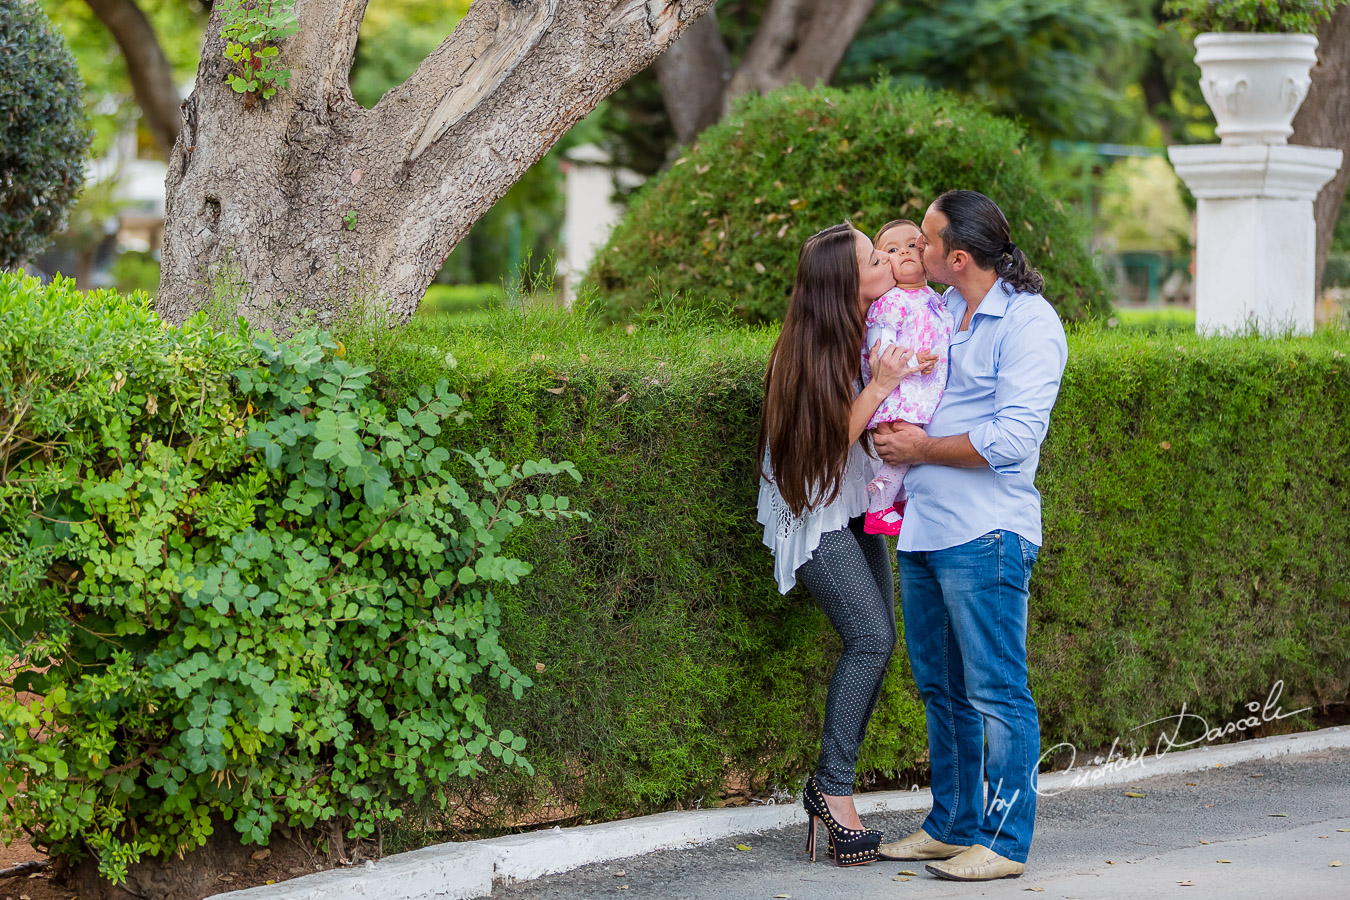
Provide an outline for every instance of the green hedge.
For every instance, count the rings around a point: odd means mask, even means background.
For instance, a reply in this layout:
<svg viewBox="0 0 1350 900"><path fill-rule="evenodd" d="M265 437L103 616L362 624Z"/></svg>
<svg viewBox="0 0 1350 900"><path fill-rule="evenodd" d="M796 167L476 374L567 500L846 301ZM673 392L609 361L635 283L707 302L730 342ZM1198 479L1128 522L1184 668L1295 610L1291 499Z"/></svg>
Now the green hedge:
<svg viewBox="0 0 1350 900"><path fill-rule="evenodd" d="M1105 315L1111 307L1108 282L1089 250L1088 223L1058 198L1041 174L1035 154L1024 150L1025 135L1015 124L985 112L978 104L949 95L882 84L870 90L788 89L748 99L727 119L701 133L696 145L641 189L585 277L600 289L606 318L627 321L639 310L653 306L706 308L752 324L782 318L801 244L814 232L848 218L868 234L898 216L920 221L931 201L948 189L974 188L989 194L1008 216L1013 238L1046 277L1046 296L1067 321Z"/></svg>
<svg viewBox="0 0 1350 900"><path fill-rule="evenodd" d="M537 682L510 714L510 727L530 737L535 779L500 773L450 790L462 803L449 831L499 828L548 801L551 814L591 818L709 800L726 784L783 785L806 773L814 760L828 674L839 645L807 594L777 595L756 522L753 453L763 363L774 336L772 329L724 330L697 322L597 332L584 322L499 315L488 326L445 332L419 326L398 336L348 342L382 371L395 395L429 378L448 376L474 415L456 433L503 446L507 459L542 454L574 460L585 479L573 494L592 522L526 525L510 546L535 562L535 576L504 596L504 638L515 662ZM1284 709L1345 700L1350 676L1350 457L1343 431L1350 412L1350 336L1336 331L1301 340L1203 339L1191 334L1142 335L1072 330L1069 365L1037 480L1045 496L1046 545L1033 580L1030 659L1046 747L1064 740L1087 748L1140 738L1134 726L1188 709L1219 724L1265 696L1276 678L1287 682ZM895 658L860 763L875 773L913 772L926 753L923 719L902 646Z"/></svg>
<svg viewBox="0 0 1350 900"><path fill-rule="evenodd" d="M789 786L812 766L829 671L839 644L806 594L778 595L755 520L754 440L764 360L773 329L723 329L693 315L601 331L590 318L523 306L495 310L482 324L446 330L432 317L397 331L355 328L342 335L348 362L369 369L383 398L326 396L363 406L359 418L386 433L382 410L396 410L441 378L465 401L439 423L439 448L493 446L507 463L568 458L585 480L579 485L546 466L531 489L548 499L565 491L591 520L525 521L505 538L499 553L531 561L531 577L493 587L500 610L485 623L511 657L467 696L402 682L388 684L409 710L424 696L428 723L448 696L529 741L523 767L476 736L459 758L438 733L400 734L429 765L400 771L397 746L376 775L379 799L363 806L354 778L311 785L330 800L307 793L286 817L362 814L399 801L415 813L403 834L387 834L386 849L464 832L507 829L518 817L587 819L710 801L726 785ZM1066 379L1042 462L1047 542L1033 581L1030 659L1046 747L1064 740L1091 749L1141 735L1133 727L1186 710L1221 724L1264 698L1276 678L1287 682L1284 709L1345 700L1350 683L1350 482L1344 424L1350 412L1350 338L1343 331L1273 342L1073 330ZM95 666L66 673L66 697L49 700L65 733L189 761L222 715L234 741L261 741L252 761L232 768L271 782L214 780L211 769L106 771L123 762L76 742L13 743L26 713L3 696L4 794L39 797L64 824L93 823L63 840L99 840L114 866L133 855L135 840L190 844L203 813L166 802L168 780L214 806L252 811L240 830L252 838L264 825L244 786L313 777L345 737L267 735L246 703L217 709L216 682L183 696L153 665L136 668L137 653L171 660L208 609L143 588L136 567L163 585L181 570L153 554L152 525L123 510L98 513L141 541L131 545L82 529L75 563L52 556L53 524L32 515L21 473L4 498L5 623L23 635L17 604L71 627L37 649ZM53 335L9 342L11 374L96 364L82 391L49 390L43 427L61 426L75 410L84 424L69 432L96 464L73 473L93 502L130 477L159 502L150 478L199 439L240 464L200 476L214 488L173 513L207 567L228 549L196 516L228 496L259 497L274 539L322 541L300 475L272 468L268 441L294 435L282 458L343 461L320 447L264 377L223 376L265 360L273 378L308 365L314 385L339 372L341 344L287 354L208 333L197 319L185 331L132 328L74 314L28 296L23 307ZM395 566L425 566L430 549L405 530L392 548L348 545L353 572L385 577L399 610L351 584L362 621L340 628L335 615L273 623L246 604L214 625L280 640L297 628L323 648L334 673L369 659L364 624L405 634L413 597L436 589ZM870 775L913 772L925 757L923 717L900 649L861 758ZM292 687L295 705L338 734L345 716L366 748L381 739L355 685L339 678L345 696ZM326 520L333 546L356 537L379 500L350 487ZM102 551L108 587L69 607L73 570L97 562L89 551ZM160 804L172 813L132 840L114 843L127 813ZM101 634L122 626L133 658L111 657L79 625ZM305 552L284 550L264 578L303 577ZM391 772L444 784L447 814L412 782L379 780ZM142 632L137 611L149 597L179 613ZM467 484L480 475L467 457L439 453L450 476ZM446 758L484 766L478 778L447 777ZM271 649L275 666L320 666L312 657ZM146 378L165 382L157 413L147 410ZM132 462L127 447L143 431L154 450ZM517 668L535 682L516 699L508 673ZM420 666L440 665L433 641L419 642ZM108 619L123 601L123 625L81 618L81 608ZM271 438L233 442L283 419ZM75 449L45 440L55 455Z"/></svg>

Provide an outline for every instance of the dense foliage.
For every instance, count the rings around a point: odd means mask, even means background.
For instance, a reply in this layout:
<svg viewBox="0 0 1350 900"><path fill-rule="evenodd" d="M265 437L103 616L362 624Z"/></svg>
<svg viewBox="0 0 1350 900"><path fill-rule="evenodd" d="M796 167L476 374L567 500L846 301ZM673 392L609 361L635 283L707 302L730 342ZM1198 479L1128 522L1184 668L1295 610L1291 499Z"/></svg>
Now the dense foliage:
<svg viewBox="0 0 1350 900"><path fill-rule="evenodd" d="M882 0L851 45L834 83L838 85L867 84L881 77L951 91L986 104L991 111L1021 122L1036 139L1132 140L1145 111L1126 94L1129 84L1138 78L1139 61L1153 38L1152 30L1131 6L1118 0L1019 0L1015 2L951 2L944 0Z"/></svg>
<svg viewBox="0 0 1350 900"><path fill-rule="evenodd" d="M0 3L0 140L0 269L28 261L46 247L52 233L62 227L66 211L83 186L83 157L90 140L81 100L82 83L73 56L39 5L27 2Z"/></svg>
<svg viewBox="0 0 1350 900"><path fill-rule="evenodd" d="M587 275L606 300L608 317L621 320L658 299L665 307L726 308L737 319L756 323L781 317L789 295L799 247L814 232L847 218L868 233L893 217L921 218L929 203L945 189L976 188L996 199L1012 224L1012 237L1047 278L1046 296L1065 319L1080 320L1109 310L1108 283L1087 248L1087 224L1051 193L1030 154L1022 153L1023 134L1016 126L948 95L882 86L871 90L791 89L748 100L733 116L702 133L696 146L640 191Z"/></svg>
<svg viewBox="0 0 1350 900"><path fill-rule="evenodd" d="M537 683L504 724L530 737L535 776L504 771L448 787L458 806L442 834L401 836L421 840L550 819L567 823L701 802L707 806L727 787L792 788L815 762L828 675L839 648L834 632L805 592L778 595L755 515L754 447L764 361L776 331L654 320L597 333L588 322L515 306L468 330L420 319L404 332L345 338L351 355L376 368L392 402L424 382L447 377L474 416L448 428L451 443L491 443L509 460L542 455L573 460L585 478L572 500L592 513L592 522L526 523L506 545L536 564L531 579L502 590L503 642ZM1070 328L1070 362L1037 479L1045 501L1046 543L1032 580L1030 659L1046 749L1063 740L1085 750L1154 746L1166 722L1131 730L1185 709L1217 726L1241 715L1283 678L1283 710L1350 700L1350 448L1342 438L1350 407L1350 333L1280 341L1198 338L1192 328L1122 320L1109 331ZM923 717L901 644L861 758L864 784L889 784L887 772L918 779L926 750ZM1287 729L1312 725L1308 714L1277 724Z"/></svg>
<svg viewBox="0 0 1350 900"><path fill-rule="evenodd" d="M245 843L266 843L273 826L335 821L356 837L370 835L435 784L483 771L485 759L528 772L523 737L489 724L485 683L517 699L531 683L503 649L496 585L517 583L531 566L502 552L502 543L526 517L577 518L564 496L524 494L522 482L536 476L578 476L571 464L524 458L509 467L483 450L451 452L441 430L464 419L463 402L441 378L387 408L373 392L370 369L346 360L342 344L310 330L283 344L261 335L216 332L199 315L178 328L165 327L142 298L80 293L64 280L45 290L34 280L0 274L0 650L9 677L0 692L0 840L25 835L57 856L95 854L105 877L121 879L129 864L148 854L166 856L201 845L218 819L231 820Z"/></svg>
<svg viewBox="0 0 1350 900"><path fill-rule="evenodd" d="M1167 0L1163 5L1164 13L1178 22L1185 31L1196 33L1217 32L1280 33L1316 33L1320 24L1328 20L1337 7L1347 0Z"/></svg>

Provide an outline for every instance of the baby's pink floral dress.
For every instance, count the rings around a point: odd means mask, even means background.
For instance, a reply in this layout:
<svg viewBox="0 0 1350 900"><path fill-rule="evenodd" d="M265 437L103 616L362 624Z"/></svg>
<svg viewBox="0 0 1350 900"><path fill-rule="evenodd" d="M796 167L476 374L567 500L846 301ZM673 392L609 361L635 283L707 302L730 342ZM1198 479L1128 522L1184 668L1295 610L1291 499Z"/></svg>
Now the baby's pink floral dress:
<svg viewBox="0 0 1350 900"><path fill-rule="evenodd" d="M910 290L894 287L871 304L866 319L866 338L862 353L863 384L869 383L872 375L868 359L869 349L880 339L882 350L891 343L910 348L913 354L929 351L938 353L938 360L930 374L908 375L881 404L867 426L871 430L881 422L903 421L921 425L929 424L942 397L948 379L949 351L955 321L937 293L925 285L922 289Z"/></svg>

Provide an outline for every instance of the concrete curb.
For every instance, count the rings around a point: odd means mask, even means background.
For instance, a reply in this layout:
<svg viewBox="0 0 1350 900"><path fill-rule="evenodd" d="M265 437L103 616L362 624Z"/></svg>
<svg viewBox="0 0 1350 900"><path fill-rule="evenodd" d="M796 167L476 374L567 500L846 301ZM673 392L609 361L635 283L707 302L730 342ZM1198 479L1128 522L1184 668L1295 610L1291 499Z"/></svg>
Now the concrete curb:
<svg viewBox="0 0 1350 900"><path fill-rule="evenodd" d="M218 900L340 900L373 896L384 900L421 900L434 897L461 900L491 895L493 881L509 883L565 872L581 866L663 850L690 847L737 835L777 829L807 821L802 806L792 803L710 810L671 812L600 824L554 829L470 842L440 844L366 863L363 868L334 870L216 896ZM1126 784L1159 775L1192 772L1236 763L1332 749L1350 749L1350 725L1311 732L1249 740L1223 746L1206 746L1154 756L1148 753L1044 775L1038 779L1038 792L1047 796L1076 788ZM932 802L929 790L877 792L857 795L855 801L860 814L927 810Z"/></svg>

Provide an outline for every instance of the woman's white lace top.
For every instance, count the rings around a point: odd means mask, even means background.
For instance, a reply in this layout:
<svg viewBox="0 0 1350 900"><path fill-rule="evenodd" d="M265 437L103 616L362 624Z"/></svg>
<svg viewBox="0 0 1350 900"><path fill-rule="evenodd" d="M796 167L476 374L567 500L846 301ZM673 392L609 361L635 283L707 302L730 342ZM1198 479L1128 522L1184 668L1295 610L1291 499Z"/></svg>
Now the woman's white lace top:
<svg viewBox="0 0 1350 900"><path fill-rule="evenodd" d="M822 534L845 527L849 520L864 513L868 505L866 485L874 476L880 461L868 455L861 442L871 438L865 436L850 447L838 495L833 502L820 508L806 511L801 517L794 516L783 499L774 481L761 477L757 519L764 527L763 541L774 554L774 576L781 593L787 593L796 583L795 571L813 556ZM765 470L772 474L767 449L763 463Z"/></svg>

